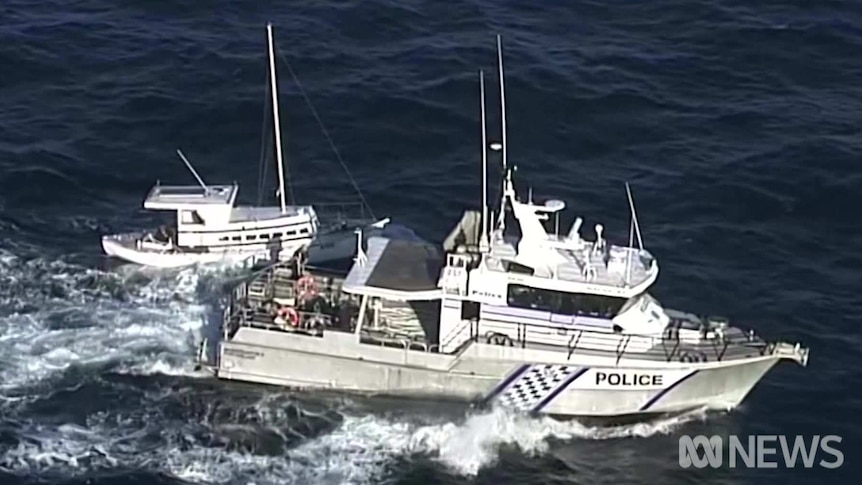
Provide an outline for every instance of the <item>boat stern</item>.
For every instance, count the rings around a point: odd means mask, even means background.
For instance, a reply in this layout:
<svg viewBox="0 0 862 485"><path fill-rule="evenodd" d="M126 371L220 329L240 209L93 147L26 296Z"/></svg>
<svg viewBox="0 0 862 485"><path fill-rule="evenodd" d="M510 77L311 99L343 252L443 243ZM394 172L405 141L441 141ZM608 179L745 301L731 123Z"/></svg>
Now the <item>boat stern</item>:
<svg viewBox="0 0 862 485"><path fill-rule="evenodd" d="M124 256L129 251L135 249L136 241L143 235L140 233L124 233L122 234L115 234L103 235L101 238L101 245L104 252L109 256L117 257L125 259Z"/></svg>
<svg viewBox="0 0 862 485"><path fill-rule="evenodd" d="M113 257L123 261L144 266L163 268L178 268L187 266L197 263L204 263L218 260L222 255L211 253L200 253L175 251L171 243L163 243L142 240L147 234L143 232L103 235L101 241L103 250L109 257Z"/></svg>

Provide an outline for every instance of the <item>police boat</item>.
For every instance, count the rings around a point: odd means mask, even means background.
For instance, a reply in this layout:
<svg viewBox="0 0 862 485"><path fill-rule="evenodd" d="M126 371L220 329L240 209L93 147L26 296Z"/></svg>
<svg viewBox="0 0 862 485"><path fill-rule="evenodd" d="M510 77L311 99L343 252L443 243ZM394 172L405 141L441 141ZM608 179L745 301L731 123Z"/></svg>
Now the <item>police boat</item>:
<svg viewBox="0 0 862 485"><path fill-rule="evenodd" d="M279 385L302 389L323 389L431 399L449 398L553 416L626 419L698 409L731 409L739 405L772 367L785 359L806 366L809 350L798 343L770 342L721 318L705 317L665 307L648 292L660 273L658 262L643 245L633 201L627 185L632 233L627 247L606 241L601 224L595 225L595 240L581 235L583 220L579 216L565 234L545 228L566 206L556 199L539 204L520 198L513 184L514 169L506 160L504 87L501 48L497 38L503 126L502 143L491 146L502 151L503 173L497 217L489 213L486 183L488 146L485 133L484 82L481 73L483 186L481 211L467 210L441 246L415 240L371 236L365 245L358 233L355 259L346 277L309 269L301 256L265 268L234 288L225 309L221 336L214 342L202 341L199 360L219 378ZM505 222L509 213L514 221L511 227Z"/></svg>

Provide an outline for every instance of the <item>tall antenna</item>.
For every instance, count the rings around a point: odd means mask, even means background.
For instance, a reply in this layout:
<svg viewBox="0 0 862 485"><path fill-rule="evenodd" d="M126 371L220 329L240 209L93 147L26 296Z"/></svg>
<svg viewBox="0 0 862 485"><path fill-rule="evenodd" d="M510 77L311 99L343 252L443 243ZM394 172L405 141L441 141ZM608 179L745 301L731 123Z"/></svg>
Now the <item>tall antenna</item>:
<svg viewBox="0 0 862 485"><path fill-rule="evenodd" d="M626 276L625 280L627 285L631 286L631 273L632 257L635 227L634 224L634 220L633 217L630 221L630 225L629 244L628 248L631 250L627 251L626 266ZM628 184L626 184L627 188L628 190Z"/></svg>
<svg viewBox="0 0 862 485"><path fill-rule="evenodd" d="M191 172L203 189L204 189L205 193L209 193L209 189L199 175L195 170L192 165L184 155L179 148L177 149L177 153Z"/></svg>
<svg viewBox="0 0 862 485"><path fill-rule="evenodd" d="M625 183L632 219L637 237L639 245L639 249L643 251L643 243L636 214L635 206L629 184L628 182Z"/></svg>
<svg viewBox="0 0 862 485"><path fill-rule="evenodd" d="M275 138L275 145L277 157L279 184L280 205L282 214L286 213L285 187L280 126L278 100L277 95L276 74L273 43L272 28L271 23L267 23L268 44L268 48L270 68L270 76L273 111Z"/></svg>
<svg viewBox="0 0 862 485"><path fill-rule="evenodd" d="M498 64L499 66L500 90L501 100L502 126L502 160L504 171L507 167L506 120L505 95L503 69L502 53L501 44L501 39L500 35L497 35Z"/></svg>
<svg viewBox="0 0 862 485"><path fill-rule="evenodd" d="M505 225L505 202L510 173L507 164L506 121L505 96L504 80L502 56L501 39L500 35L497 35L498 64L500 84L501 108L502 140L501 148L502 154L503 176L500 209L498 216L498 226L501 231L504 231Z"/></svg>
<svg viewBox="0 0 862 485"><path fill-rule="evenodd" d="M488 215L487 192L487 143L486 128L485 105L484 80L484 75L482 70L479 71L480 77L481 117L482 131L482 233L480 241L480 250L487 251L489 243L488 232Z"/></svg>

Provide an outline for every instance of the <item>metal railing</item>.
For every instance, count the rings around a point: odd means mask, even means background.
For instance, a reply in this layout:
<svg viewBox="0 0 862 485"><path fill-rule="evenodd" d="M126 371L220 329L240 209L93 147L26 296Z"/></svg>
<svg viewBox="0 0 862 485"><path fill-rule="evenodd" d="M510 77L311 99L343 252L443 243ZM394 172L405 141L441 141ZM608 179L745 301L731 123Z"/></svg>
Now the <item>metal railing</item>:
<svg viewBox="0 0 862 485"><path fill-rule="evenodd" d="M247 306L236 308L230 305L225 308L223 316L224 322L226 322L224 335L226 339L233 335L240 327L250 327L268 330L287 332L303 335L318 337L322 337L325 332L332 331L346 333L353 333L352 328L340 328L334 325L335 321L332 315L317 312L297 311L299 325L270 323L268 319L272 316L267 312L259 312ZM363 343L426 352L437 352L440 346L418 340L402 337L391 337L374 335L369 328L369 332L362 333L360 337Z"/></svg>
<svg viewBox="0 0 862 485"><path fill-rule="evenodd" d="M729 335L716 335L712 338L687 339L681 338L677 327L669 326L661 335L627 334L514 322L497 324L470 320L464 320L444 337L441 347L445 348L455 342L463 342L458 351L463 350L465 344L476 342L524 348L534 345L545 345L558 348L567 355L567 361L577 352L591 352L615 355L617 364L625 356L636 358L669 362L676 361L689 363L732 360L751 356L772 354L776 344L768 343L751 333L746 334L737 329L732 330ZM469 330L469 337L464 335Z"/></svg>
<svg viewBox="0 0 862 485"><path fill-rule="evenodd" d="M235 309L228 307L224 313L225 322L230 322L227 326L232 329L232 334L237 328L242 326L294 332L299 331L321 336L325 328L331 331L340 331L337 327L333 326L334 318L330 315L317 312L297 311L297 325L287 322L281 324L275 323L274 319L270 323L272 316L269 312L257 310L250 307Z"/></svg>
<svg viewBox="0 0 862 485"><path fill-rule="evenodd" d="M426 342L404 338L380 337L367 334L361 334L361 341L362 343L382 346L399 347L405 350L412 350L424 352L435 352L438 350L439 346L435 344L430 344Z"/></svg>
<svg viewBox="0 0 862 485"><path fill-rule="evenodd" d="M327 331L353 333L353 328L343 328L336 326L334 316L326 313L295 310L298 316L298 325L294 326L288 323L282 325L267 321L273 317L269 311L249 305L249 287L262 280L271 292L275 274L274 268L271 266L255 272L252 276L235 286L228 298L223 313L223 332L225 340L231 338L241 326L251 327L277 331L285 331L302 335L321 336ZM404 337L379 336L373 334L374 329L368 329L368 332L363 332L360 339L364 343L427 352L438 352L438 345ZM266 308L274 303L268 300L261 300L262 307Z"/></svg>
<svg viewBox="0 0 862 485"><path fill-rule="evenodd" d="M360 202L349 202L345 203L333 202L311 204L314 208L322 227L326 227L344 223L348 224L353 223L370 221L371 218L366 209L365 205Z"/></svg>
<svg viewBox="0 0 862 485"><path fill-rule="evenodd" d="M567 354L569 360L575 352L593 352L615 355L617 363L625 356L669 362L703 362L731 360L753 355L773 354L776 344L765 342L751 332L747 334L738 329L726 328L724 335L713 329L714 337L705 339L706 332L680 328L684 320L675 320L660 334L627 334L574 328L549 324L465 320L441 338L439 346L408 339L382 338L363 335L364 340L371 339L382 345L400 343L407 349L423 343L425 351L433 351L450 346L453 342L462 342L459 351L469 342L483 341L501 345L525 348L534 344L556 347ZM225 337L232 336L241 325L285 330L286 326L249 320L249 314L263 316L263 313L256 313L247 303L249 286L264 278L264 284L268 289L273 286L274 266L269 266L253 273L249 278L235 286L229 298L223 314ZM300 329L306 331L311 326L321 335L323 331L349 331L332 326L334 320L333 316L317 312L299 311ZM311 325L318 321L322 325ZM687 332L692 338L685 338ZM287 330L296 331L295 327Z"/></svg>

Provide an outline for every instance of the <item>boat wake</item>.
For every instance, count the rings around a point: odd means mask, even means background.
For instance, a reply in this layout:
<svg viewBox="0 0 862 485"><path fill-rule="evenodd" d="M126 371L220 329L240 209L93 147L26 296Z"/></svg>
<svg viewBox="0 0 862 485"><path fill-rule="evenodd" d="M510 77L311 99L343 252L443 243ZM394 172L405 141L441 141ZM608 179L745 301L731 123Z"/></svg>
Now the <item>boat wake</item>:
<svg viewBox="0 0 862 485"><path fill-rule="evenodd" d="M40 477L110 474L118 469L132 469L188 481L208 483L251 482L258 484L283 483L379 483L396 472L403 462L430 462L442 465L451 476L472 476L495 464L507 448L529 455L542 455L556 446L587 440L606 440L668 433L678 425L700 416L690 415L651 423L611 428L586 427L574 421L560 422L549 418L534 419L494 409L452 420L438 415L392 415L386 411L358 415L350 399L322 400L313 396L276 392L269 388L201 381L184 377L158 376L101 375L28 403L6 403L6 411L17 418L0 433L0 469L13 474ZM84 401L84 396L103 395L98 401Z"/></svg>
<svg viewBox="0 0 862 485"><path fill-rule="evenodd" d="M112 271L92 269L60 260L21 257L0 248L0 384L0 392L5 394L23 386L32 386L82 367L109 366L120 372L143 374L153 373L186 374L191 372L195 346L209 321L208 315L217 308L209 301L215 299L214 285L219 285L230 271L220 267L191 269L171 272L142 270L128 265Z"/></svg>

